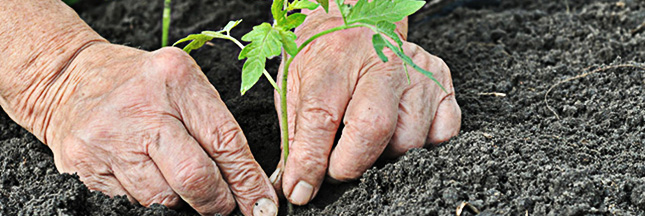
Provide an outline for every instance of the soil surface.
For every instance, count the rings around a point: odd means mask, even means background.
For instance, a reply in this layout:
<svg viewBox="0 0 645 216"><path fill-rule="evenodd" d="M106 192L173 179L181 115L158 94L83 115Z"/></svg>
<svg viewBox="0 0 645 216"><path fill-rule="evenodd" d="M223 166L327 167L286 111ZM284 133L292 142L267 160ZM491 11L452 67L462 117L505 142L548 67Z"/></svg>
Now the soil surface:
<svg viewBox="0 0 645 216"><path fill-rule="evenodd" d="M412 18L409 39L444 59L451 68L458 99L463 112L463 127L459 136L437 147L412 150L398 160L383 162L371 169L358 181L339 185L325 185L313 203L296 209L296 213L304 215L453 215L461 202L467 202L485 215L645 215L645 28L645 2L637 0L611 1L574 0L562 1L530 0L497 0L467 8L460 7L443 17L424 12ZM0 111L0 215L195 215L191 209L171 210L159 205L147 208L131 204L123 197L110 198L98 192L89 191L75 175L59 174L54 166L52 152ZM217 41L214 45L192 53L244 130L252 150L262 167L269 173L273 172L279 156L279 133L270 84L263 80L243 97L238 93L242 63L236 60L238 49L231 43ZM110 41L148 50L158 49L162 1L122 0L86 2L76 8L83 19ZM267 10L270 1L253 1L196 0L174 2L171 40L206 29L218 29L232 19L244 19L242 26L233 32L236 36L251 29L251 25L271 20ZM269 62L269 71L276 72L279 61ZM463 215L474 215L466 210Z"/></svg>

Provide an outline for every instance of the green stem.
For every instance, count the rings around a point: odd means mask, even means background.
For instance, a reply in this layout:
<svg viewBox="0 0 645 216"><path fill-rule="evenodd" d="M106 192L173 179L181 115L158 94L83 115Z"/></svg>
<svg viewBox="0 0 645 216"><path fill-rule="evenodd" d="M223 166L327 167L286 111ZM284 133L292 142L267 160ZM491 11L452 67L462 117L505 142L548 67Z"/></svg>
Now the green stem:
<svg viewBox="0 0 645 216"><path fill-rule="evenodd" d="M281 125L281 129L283 140L283 148L282 146L283 154L283 162L282 166L281 173L279 173L280 177L282 176L286 167L286 164L289 153L289 132L288 123L287 100L287 96L288 88L287 90L288 69L290 65L293 60L293 57L287 59L287 61L283 70L281 87L282 91L277 91L280 95L281 119L280 123ZM288 215L294 215L294 210L293 205L291 202L287 202L288 210ZM283 55L287 56L286 54Z"/></svg>
<svg viewBox="0 0 645 216"><path fill-rule="evenodd" d="M286 168L286 164L289 153L289 134L288 123L287 100L287 91L288 93L287 84L288 74L290 65L293 60L295 55L287 59L283 70L281 87L282 91L279 91L280 97L281 119L281 126L283 141L283 170ZM298 53L300 50L298 48Z"/></svg>
<svg viewBox="0 0 645 216"><path fill-rule="evenodd" d="M337 27L332 28L318 33L306 40L298 49L296 53L296 55L305 47L316 39L327 34L329 34L338 31L348 29L360 27L365 27L369 28L375 32L379 32L375 29L375 27L369 25L358 23L356 24L348 25L344 25Z"/></svg>
<svg viewBox="0 0 645 216"><path fill-rule="evenodd" d="M162 42L161 46L163 47L167 46L168 42L169 26L170 26L171 16L171 0L165 0L164 7L163 15L162 38Z"/></svg>

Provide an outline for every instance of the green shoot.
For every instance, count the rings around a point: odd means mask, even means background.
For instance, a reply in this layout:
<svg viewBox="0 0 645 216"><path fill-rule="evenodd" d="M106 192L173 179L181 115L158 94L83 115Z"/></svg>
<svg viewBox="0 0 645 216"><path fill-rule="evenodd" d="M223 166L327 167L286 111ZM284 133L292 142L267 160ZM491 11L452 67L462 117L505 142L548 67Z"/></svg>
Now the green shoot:
<svg viewBox="0 0 645 216"><path fill-rule="evenodd" d="M238 41L230 36L230 29L237 25L239 21L230 23L222 30L216 32L208 31L186 37L174 44L191 41L184 49L187 52L199 48L209 41L215 38L227 39L236 43L242 50L238 56L240 60L246 59L242 71L242 81L240 91L242 95L253 87L263 75L266 77L280 96L281 128L283 144L283 167L285 167L289 154L289 142L287 104L287 80L290 65L296 56L310 43L321 36L342 30L361 27L373 30L372 42L376 53L383 62L390 61L383 51L386 47L403 61L404 70L409 79L407 67L409 65L435 82L445 91L444 87L435 79L432 73L415 64L412 59L404 53L402 40L395 31L396 27L395 23L414 13L424 6L425 1L419 0L359 0L354 6L345 4L343 0L335 0L344 21L343 25L322 31L307 39L299 47L295 41L297 37L292 30L304 22L306 15L292 10L307 9L311 10L321 7L328 12L329 0L316 0L317 4L308 0L274 0L271 9L274 20L273 24L263 23L254 27L253 30L244 35L241 39L250 43L244 46ZM282 76L277 78L283 80L279 88L265 69L267 59L273 58L282 54L285 61Z"/></svg>
<svg viewBox="0 0 645 216"><path fill-rule="evenodd" d="M163 47L167 46L168 42L168 38L169 30L171 19L171 0L165 0L164 5L162 29L162 42L161 47Z"/></svg>

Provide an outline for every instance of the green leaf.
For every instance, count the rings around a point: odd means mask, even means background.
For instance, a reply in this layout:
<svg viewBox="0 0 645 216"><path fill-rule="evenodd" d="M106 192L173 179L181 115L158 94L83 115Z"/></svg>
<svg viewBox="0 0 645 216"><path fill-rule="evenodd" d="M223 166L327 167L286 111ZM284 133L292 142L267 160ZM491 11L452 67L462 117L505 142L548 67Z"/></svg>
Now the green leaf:
<svg viewBox="0 0 645 216"><path fill-rule="evenodd" d="M243 48L238 58L241 59L248 58L243 66L242 75L242 85L240 90L242 94L249 90L252 86L256 84L263 72L265 67L266 59L280 55L283 47L283 41L286 41L285 38L295 41L295 40L291 35L284 33L282 28L275 28L268 23L263 23L254 27L253 30L242 37L243 41L252 42ZM285 47L285 50L292 49Z"/></svg>
<svg viewBox="0 0 645 216"><path fill-rule="evenodd" d="M223 34L222 35L222 31L204 31L200 34L210 37L215 38L224 38L227 36Z"/></svg>
<svg viewBox="0 0 645 216"><path fill-rule="evenodd" d="M316 0L316 2L317 2L324 8L325 12L327 12L328 14L329 10L329 1L327 0Z"/></svg>
<svg viewBox="0 0 645 216"><path fill-rule="evenodd" d="M281 23L278 25L286 30L290 30L299 26L304 22L307 16L305 14L299 13L295 13L290 15Z"/></svg>
<svg viewBox="0 0 645 216"><path fill-rule="evenodd" d="M175 42L173 45L174 46L184 42L191 41L187 46L182 49L188 53L189 53L193 50L200 48L207 42L212 40L215 38L227 39L231 39L229 35L232 28L238 25L242 20L238 20L236 21L230 21L222 30L218 31L204 31L199 34L192 34ZM224 35L223 32L227 32L227 35Z"/></svg>
<svg viewBox="0 0 645 216"><path fill-rule="evenodd" d="M379 22L384 21L390 22L392 23L400 21L404 18L414 13L420 9L425 5L425 1L413 0L372 0L370 3L366 0L359 0L350 10L350 11L346 18L346 24L361 23L375 25Z"/></svg>
<svg viewBox="0 0 645 216"><path fill-rule="evenodd" d="M351 10L352 6L353 5L345 4L344 5L344 0L335 0L336 3L339 8L339 10L344 21L347 25L347 17Z"/></svg>
<svg viewBox="0 0 645 216"><path fill-rule="evenodd" d="M403 44L403 42L401 39L398 34L396 34L395 30L397 26L393 23L391 23L386 21L382 21L377 23L376 28L377 26L377 31L394 40L398 45L400 48Z"/></svg>
<svg viewBox="0 0 645 216"><path fill-rule="evenodd" d="M185 38L181 39L173 44L173 46L177 46L176 45L187 41L191 41L187 46L182 49L186 52L189 53L193 50L201 48L206 42L211 40L214 38L209 36L201 34L191 34Z"/></svg>
<svg viewBox="0 0 645 216"><path fill-rule="evenodd" d="M289 55L294 56L297 54L298 50L298 46L295 41L297 37L294 32L293 32L286 30L281 30L280 33L281 37L281 41L284 49Z"/></svg>
<svg viewBox="0 0 645 216"><path fill-rule="evenodd" d="M372 40L373 46L376 52L379 57L383 62L387 62L389 61L387 56L383 53L383 49L384 49L386 45L383 37L379 34L374 34Z"/></svg>
<svg viewBox="0 0 645 216"><path fill-rule="evenodd" d="M401 49L397 49L397 47L388 41L384 39L381 35L379 35L384 43L386 47L387 47L395 53L404 63L405 64L409 65L416 70L432 80L434 82L445 92L447 93L447 91L435 77L434 77L432 72L428 71L417 65L416 65L410 57L404 54L404 53Z"/></svg>
<svg viewBox="0 0 645 216"><path fill-rule="evenodd" d="M287 11L284 10L284 1L282 0L274 0L272 5L271 8L271 12L275 21L278 23L280 23L285 19L287 12Z"/></svg>
<svg viewBox="0 0 645 216"><path fill-rule="evenodd" d="M240 91L242 95L243 95L257 83L262 75L265 68L266 58L258 57L250 57L245 63L242 70L242 82Z"/></svg>
<svg viewBox="0 0 645 216"><path fill-rule="evenodd" d="M252 42L244 48L240 54L239 58L242 59L246 57L258 57L271 58L280 55L282 49L281 36L277 30L273 28L270 24L266 23L262 23L262 24L254 27L253 30L242 37L243 41Z"/></svg>
<svg viewBox="0 0 645 216"><path fill-rule="evenodd" d="M320 5L321 4L314 3L307 0L299 0L301 1L296 1L292 4L289 4L288 10L291 11L291 10L302 9L306 9L313 10L319 7Z"/></svg>
<svg viewBox="0 0 645 216"><path fill-rule="evenodd" d="M227 32L227 34L231 34L230 33L231 30L242 22L242 20L239 20L235 21L229 21L228 24L221 30Z"/></svg>

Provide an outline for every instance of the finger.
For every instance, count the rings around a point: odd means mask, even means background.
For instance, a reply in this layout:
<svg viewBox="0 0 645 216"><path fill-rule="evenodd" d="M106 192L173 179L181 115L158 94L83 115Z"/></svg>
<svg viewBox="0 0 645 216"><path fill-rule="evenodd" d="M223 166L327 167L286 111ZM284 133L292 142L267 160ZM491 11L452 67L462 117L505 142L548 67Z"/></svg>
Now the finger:
<svg viewBox="0 0 645 216"><path fill-rule="evenodd" d="M426 141L427 137L432 121L433 113L429 99L431 92L421 84L414 84L410 88L406 89L403 94L398 109L398 118L395 131L384 153L384 156L389 157L397 157L402 155L410 149L423 147ZM411 75L414 79L423 78L416 76L412 74Z"/></svg>
<svg viewBox="0 0 645 216"><path fill-rule="evenodd" d="M397 128L384 154L387 157L394 157L402 155L410 149L422 147L425 145L428 135L431 126L441 98L445 97L447 93L442 91L437 84L408 65L408 67L411 83L404 92L399 106ZM404 48L407 55L411 57L416 64L425 69L432 72L435 77L448 89L452 92L452 82L450 78L450 71L442 60L428 53L420 47L412 43L405 43Z"/></svg>
<svg viewBox="0 0 645 216"><path fill-rule="evenodd" d="M185 201L201 214L208 215L212 215L217 213L226 214L230 213L235 207L235 202L226 182L223 179L216 165L208 156L201 147L185 130L180 122L174 121L164 123L165 127L161 128L158 136L154 138L154 142L149 143L147 151L150 156L161 172L165 179L173 190Z"/></svg>
<svg viewBox="0 0 645 216"><path fill-rule="evenodd" d="M119 162L113 165L115 176L132 197L136 199L141 205L146 206L156 203L164 205L173 208L179 207L182 203L180 197L174 192L152 160L147 155L133 154L126 152L122 152L118 154L118 157ZM156 140L144 140L144 142L156 142Z"/></svg>
<svg viewBox="0 0 645 216"><path fill-rule="evenodd" d="M413 60L426 69L433 72L435 77L447 91L443 91L440 86L418 73L413 73L417 80L422 80L423 85L429 93L425 101L429 101L430 112L433 117L430 129L425 144L437 144L448 140L459 133L461 122L461 111L455 97L455 93L450 70L446 63L440 58L430 54L416 44L410 43L405 43L404 48L412 56Z"/></svg>
<svg viewBox="0 0 645 216"><path fill-rule="evenodd" d="M71 136L68 136L64 139L63 144L64 148L54 148L54 159L55 165L60 173L76 173L81 181L91 190L100 191L111 197L122 195L126 195L131 202L135 203L137 202L127 191L115 177L109 166L101 158L95 155L101 152L90 151L82 141L76 139Z"/></svg>
<svg viewBox="0 0 645 216"><path fill-rule="evenodd" d="M196 139L208 156L215 161L235 198L243 214L248 215L273 215L277 214L278 199L266 175L251 153L241 129L220 98L217 92L190 57L184 52L178 49L163 49L158 52L160 62L167 66L169 64L173 66L160 68L172 68L167 74L169 82L167 84L169 97L174 103L179 112L178 116L183 122L190 135Z"/></svg>
<svg viewBox="0 0 645 216"><path fill-rule="evenodd" d="M182 111L182 117L185 121L187 127L200 143L203 148L217 164L221 171L236 199L241 211L247 215L273 215L277 214L278 198L266 174L255 160L247 144L247 140L244 136L240 127L230 114L221 100L212 96L209 101L214 103L204 104L199 108L191 109L193 113ZM206 117L197 115L207 113ZM212 120L204 121L203 118Z"/></svg>
<svg viewBox="0 0 645 216"><path fill-rule="evenodd" d="M131 203L138 203L138 200L127 191L114 175L106 175L98 174L88 175L84 175L80 173L76 173L79 175L79 179L91 190L100 191L104 193L110 197L121 196L126 196Z"/></svg>
<svg viewBox="0 0 645 216"><path fill-rule="evenodd" d="M461 111L459 106L455 98L454 93L443 98L437 110L429 133L427 138L426 143L433 144L438 144L447 141L452 137L453 137L459 134L461 123Z"/></svg>
<svg viewBox="0 0 645 216"><path fill-rule="evenodd" d="M359 66L355 63L344 62L326 63L330 59L352 59L353 53L352 45L328 44L332 40L319 40L320 44L312 44L305 49L303 54L293 60L298 62L290 68L291 73L299 75L298 85L299 91L297 97L296 114L288 117L295 120L293 140L290 145L290 151L282 178L282 190L290 202L297 205L305 205L316 195L325 176L328 164L329 155L343 114L355 85L349 80L356 80L354 76L358 76ZM355 33L350 33L339 35L344 37L355 35Z"/></svg>
<svg viewBox="0 0 645 216"><path fill-rule="evenodd" d="M433 72L434 76L446 90L445 92L433 81L409 67L410 75L413 82L405 92L402 99L399 110L399 122L394 135L386 151L386 156L400 156L412 148L417 148L422 147L426 144L436 144L447 140L451 137L456 135L459 131L461 119L461 113L458 105L454 99L454 90L452 82L450 70L443 60L430 54L417 45L412 43L406 43L404 46L405 51L413 60L416 64L429 71ZM432 126L435 132L429 132Z"/></svg>
<svg viewBox="0 0 645 216"><path fill-rule="evenodd" d="M382 153L393 134L396 127L398 107L403 89L403 85L407 84L401 61L394 61L387 63L379 62L373 69L362 76L358 83L352 99L349 103L344 120L345 127L338 144L331 154L328 174L334 179L344 181L357 178L373 164ZM395 59L392 55L389 59Z"/></svg>

